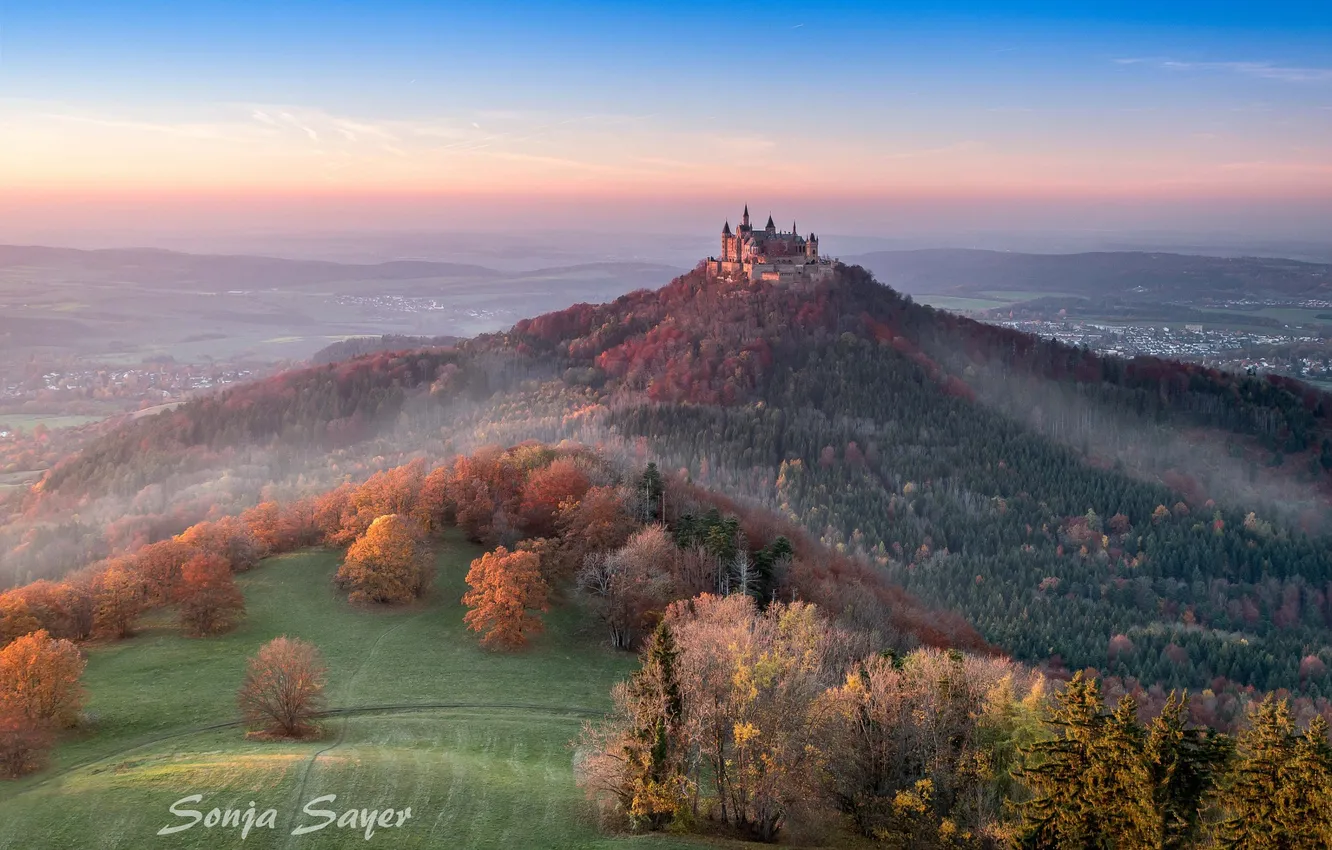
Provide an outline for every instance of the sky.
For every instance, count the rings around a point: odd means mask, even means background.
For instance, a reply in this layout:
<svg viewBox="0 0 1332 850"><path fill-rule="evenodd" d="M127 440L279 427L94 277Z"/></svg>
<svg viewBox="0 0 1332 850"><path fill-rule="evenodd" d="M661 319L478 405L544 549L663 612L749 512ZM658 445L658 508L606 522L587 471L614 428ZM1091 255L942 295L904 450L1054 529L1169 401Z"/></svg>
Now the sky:
<svg viewBox="0 0 1332 850"><path fill-rule="evenodd" d="M195 229L586 228L688 230L735 212L743 203L826 230L871 234L912 229L1168 228L1332 239L1332 2L799 3L464 3L381 0L0 1L0 240L130 228L144 234Z"/></svg>

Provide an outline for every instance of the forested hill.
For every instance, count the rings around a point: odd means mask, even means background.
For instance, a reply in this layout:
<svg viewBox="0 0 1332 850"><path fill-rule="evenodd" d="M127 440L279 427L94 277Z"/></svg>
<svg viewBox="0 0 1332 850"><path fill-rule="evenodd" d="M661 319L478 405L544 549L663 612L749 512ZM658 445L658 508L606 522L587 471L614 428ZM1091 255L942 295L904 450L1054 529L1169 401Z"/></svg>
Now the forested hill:
<svg viewBox="0 0 1332 850"><path fill-rule="evenodd" d="M866 553L917 594L966 614L990 640L1029 660L1100 669L1150 682L1214 689L1223 711L1228 683L1324 694L1332 609L1332 559L1326 544L1275 518L1263 487L1303 499L1304 522L1318 528L1331 462L1327 396L1294 381L1230 375L1181 363L1107 358L916 305L854 266L829 285L807 288L715 282L693 273L654 293L634 293L606 306L582 306L519 323L510 333L477 340L472 347L504 349L565 368L566 381L595 385L610 403L609 424L626 438L646 438L657 452L724 486L775 502L831 544ZM1136 437L1122 458L1096 441L1115 434ZM1025 420L1043 404L1042 425ZM1162 450L1144 453L1141 440Z"/></svg>
<svg viewBox="0 0 1332 850"><path fill-rule="evenodd" d="M989 640L1025 660L1213 691L1197 707L1224 722L1234 687L1289 688L1312 698L1326 695L1332 619L1332 555L1326 541L1300 530L1321 531L1332 459L1328 397L1294 381L1236 376L1178 363L1107 358L916 305L856 267L840 267L836 281L815 287L715 281L695 271L654 292L640 291L602 305L581 305L517 323L511 331L462 342L455 349L376 355L298 372L137 422L57 468L43 485L49 493L76 497L88 488L113 487L129 494L154 479L136 467L147 453L160 471L176 457L206 457L248 440L346 445L403 416L410 402L447 404L460 394L489 405L491 425L468 419L473 434L555 439L595 421L608 441L646 450L713 486L775 505L830 544L863 554L926 601L964 614Z"/></svg>

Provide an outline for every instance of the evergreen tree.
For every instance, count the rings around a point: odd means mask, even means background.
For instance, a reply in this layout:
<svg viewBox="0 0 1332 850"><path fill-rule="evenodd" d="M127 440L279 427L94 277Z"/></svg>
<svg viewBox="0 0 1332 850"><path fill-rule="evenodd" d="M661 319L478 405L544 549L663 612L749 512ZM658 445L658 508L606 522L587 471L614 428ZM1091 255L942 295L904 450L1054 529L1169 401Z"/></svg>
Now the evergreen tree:
<svg viewBox="0 0 1332 850"><path fill-rule="evenodd" d="M664 519L663 509L664 481L655 463L649 462L639 482L639 492L642 504L644 522L654 522Z"/></svg>
<svg viewBox="0 0 1332 850"><path fill-rule="evenodd" d="M630 820L635 826L651 830L661 829L669 822L685 797L686 784L681 739L683 712L683 699L675 668L679 653L669 627L663 622L657 628L644 652L642 668L633 675L627 687L632 726L625 754L631 774L632 796L629 808Z"/></svg>
<svg viewBox="0 0 1332 850"><path fill-rule="evenodd" d="M1112 848L1093 774L1098 757L1096 750L1105 724L1102 698L1096 680L1085 678L1080 671L1055 698L1045 722L1059 730L1053 739L1037 742L1021 750L1018 773L1034 796L1021 806L1022 823L1017 838L1018 846L1035 850L1066 848Z"/></svg>
<svg viewBox="0 0 1332 850"><path fill-rule="evenodd" d="M1172 692L1159 716L1152 722L1145 741L1144 758L1149 772L1154 815L1152 846L1167 850L1195 846L1200 834L1201 814L1205 799L1228 755L1230 740L1216 733L1189 727L1187 723L1188 697Z"/></svg>
<svg viewBox="0 0 1332 850"><path fill-rule="evenodd" d="M1099 811L1099 822L1093 824L1102 834L1089 837L1088 847L1142 848L1154 847L1152 824L1153 816L1151 775L1143 757L1146 735L1136 716L1137 702L1130 696L1124 696L1113 713L1101 723L1093 740L1092 761L1085 781L1092 798L1088 802Z"/></svg>
<svg viewBox="0 0 1332 850"><path fill-rule="evenodd" d="M1298 735L1286 700L1277 701L1270 693L1250 714L1250 726L1237 739L1238 756L1224 782L1220 798L1226 813L1214 830L1217 846L1234 850L1310 850L1332 846L1332 814L1329 810L1329 783L1332 779L1332 757L1329 753L1326 722L1315 721L1306 735Z"/></svg>

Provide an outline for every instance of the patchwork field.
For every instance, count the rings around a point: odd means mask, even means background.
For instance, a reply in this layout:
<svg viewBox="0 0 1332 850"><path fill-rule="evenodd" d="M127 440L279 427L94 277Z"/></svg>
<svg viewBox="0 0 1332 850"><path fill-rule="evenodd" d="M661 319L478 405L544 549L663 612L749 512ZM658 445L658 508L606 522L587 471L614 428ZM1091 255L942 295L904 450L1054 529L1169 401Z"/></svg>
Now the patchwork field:
<svg viewBox="0 0 1332 850"><path fill-rule="evenodd" d="M239 630L217 639L183 638L168 619L152 622L130 641L90 649L87 673L89 729L61 743L51 768L19 782L0 784L0 848L270 848L393 847L505 848L620 847L660 848L697 845L660 838L608 838L599 833L573 780L571 746L583 721L607 709L609 686L635 667L632 657L599 647L596 636L582 634L574 611L549 614L546 632L527 653L497 654L481 650L462 624L464 576L477 547L449 538L439 548L436 593L417 609L382 612L355 610L336 594L330 580L339 563L336 552L313 551L272 558L241 578L249 613ZM235 721L234 696L250 654L280 633L315 642L329 666L329 715L322 739L297 744L248 741ZM192 823L168 810L173 803L192 794L204 798L179 809L257 811L273 808L275 828L241 828L200 824L171 835L157 836L158 829ZM412 809L401 827L376 828L367 842L364 827L328 827L293 837L294 828L322 824L327 816L301 812L308 805L314 810Z"/></svg>

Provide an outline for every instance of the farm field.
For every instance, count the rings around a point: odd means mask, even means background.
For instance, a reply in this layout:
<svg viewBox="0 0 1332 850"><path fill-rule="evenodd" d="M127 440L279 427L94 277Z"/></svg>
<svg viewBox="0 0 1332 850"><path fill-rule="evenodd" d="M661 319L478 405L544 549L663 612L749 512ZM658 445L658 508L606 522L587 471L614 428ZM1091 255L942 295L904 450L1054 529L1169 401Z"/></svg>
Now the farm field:
<svg viewBox="0 0 1332 850"><path fill-rule="evenodd" d="M0 785L0 848L196 848L467 847L681 847L698 845L659 837L617 838L601 835L575 784L571 744L584 721L609 708L609 687L636 666L632 656L599 647L596 635L581 634L578 612L554 610L547 617L547 630L526 653L502 654L482 650L462 622L465 572L479 549L453 536L440 544L435 592L417 608L367 612L350 607L331 584L340 554L319 550L274 557L240 578L249 609L245 622L228 636L202 640L182 637L169 619L153 621L130 641L90 648L86 679L90 728L61 743L49 769L21 781ZM328 703L331 710L322 739L299 744L248 740L235 722L234 697L249 658L262 643L283 633L316 643L329 667ZM254 828L243 841L238 828L198 826L161 838L158 829L190 822L169 812L172 803L195 793L205 799L185 809L276 809L276 828ZM335 826L293 837L293 828L323 821L300 811L313 799L335 794L337 798L313 809L412 809L411 819L366 838L363 830Z"/></svg>
<svg viewBox="0 0 1332 850"><path fill-rule="evenodd" d="M100 421L107 417L88 415L75 415L32 413L0 413L0 430L10 430L30 432L40 424L51 430L59 428L74 427Z"/></svg>
<svg viewBox="0 0 1332 850"><path fill-rule="evenodd" d="M955 311L985 310L1003 307L1012 302L968 297L930 294L922 294L913 297L917 302L940 309Z"/></svg>

